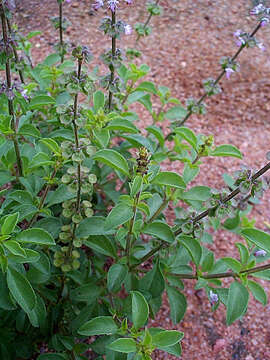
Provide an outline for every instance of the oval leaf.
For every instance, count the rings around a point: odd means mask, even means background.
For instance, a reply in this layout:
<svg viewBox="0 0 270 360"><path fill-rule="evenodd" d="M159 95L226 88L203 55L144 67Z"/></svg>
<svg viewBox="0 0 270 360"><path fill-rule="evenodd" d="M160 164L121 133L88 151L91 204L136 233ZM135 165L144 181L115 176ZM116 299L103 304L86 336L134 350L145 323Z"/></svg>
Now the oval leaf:
<svg viewBox="0 0 270 360"><path fill-rule="evenodd" d="M128 272L128 271L127 267L121 264L115 264L110 267L110 268L107 275L107 286L109 291L112 292L117 292L119 291L124 280Z"/></svg>
<svg viewBox="0 0 270 360"><path fill-rule="evenodd" d="M231 284L229 290L227 306L226 321L227 325L231 325L234 321L238 319L244 314L246 310L248 305L249 295L248 291L243 284L236 281Z"/></svg>
<svg viewBox="0 0 270 360"><path fill-rule="evenodd" d="M197 138L193 131L186 127L177 127L179 128L175 128L174 131L176 134L180 136L184 139L196 150L197 146Z"/></svg>
<svg viewBox="0 0 270 360"><path fill-rule="evenodd" d="M125 223L131 219L133 215L133 211L132 208L124 203L120 203L113 208L107 217L105 221L105 224L104 229L106 230L114 228Z"/></svg>
<svg viewBox="0 0 270 360"><path fill-rule="evenodd" d="M28 313L32 311L36 305L36 296L34 291L31 285L27 279L21 274L14 269L9 267L7 271L7 284L10 291L17 303L21 306L24 311Z"/></svg>
<svg viewBox="0 0 270 360"><path fill-rule="evenodd" d="M149 307L147 302L143 295L139 292L137 291L133 291L132 294L132 321L135 328L137 330L144 326L147 320L148 320L149 312Z"/></svg>
<svg viewBox="0 0 270 360"><path fill-rule="evenodd" d="M34 228L30 228L32 229L25 230L20 233L16 236L16 241L23 243L30 243L40 245L55 245L55 242L52 236L46 231L42 229Z"/></svg>
<svg viewBox="0 0 270 360"><path fill-rule="evenodd" d="M143 233L151 235L156 237L164 241L171 243L174 241L174 235L170 227L166 224L160 221L155 221L145 227L143 231Z"/></svg>
<svg viewBox="0 0 270 360"><path fill-rule="evenodd" d="M237 158L242 159L242 155L241 153L235 146L227 144L225 144L217 147L212 151L210 155L213 156L233 157Z"/></svg>
<svg viewBox="0 0 270 360"><path fill-rule="evenodd" d="M247 229L243 229L240 234L249 241L253 243L257 246L268 252L270 252L270 234L267 233L257 229L249 228L245 228Z"/></svg>
<svg viewBox="0 0 270 360"><path fill-rule="evenodd" d="M102 335L110 335L115 333L119 330L116 324L111 316L101 316L93 319L89 321L84 324L79 328L78 333L85 336Z"/></svg>
<svg viewBox="0 0 270 360"><path fill-rule="evenodd" d="M187 304L185 296L173 287L167 286L166 289L168 296L170 307L170 316L173 323L174 324L176 324L180 322L184 316L185 312L186 312Z"/></svg>
<svg viewBox="0 0 270 360"><path fill-rule="evenodd" d="M264 290L262 286L259 284L251 280L248 280L248 287L251 291L255 299L262 303L265 306L267 303L267 295Z"/></svg>
<svg viewBox="0 0 270 360"><path fill-rule="evenodd" d="M162 331L156 334L152 337L153 344L157 346L158 348L163 347L171 346L177 343L183 338L184 334L184 333L174 330L170 330L166 331Z"/></svg>
<svg viewBox="0 0 270 360"><path fill-rule="evenodd" d="M50 96L46 95L38 95L31 99L30 103L29 104L29 108L32 109L37 109L43 106L54 104L55 104L55 100Z"/></svg>
<svg viewBox="0 0 270 360"><path fill-rule="evenodd" d="M107 346L108 349L119 352L126 353L131 353L136 351L136 341L130 338L121 338L112 342L111 344Z"/></svg>
<svg viewBox="0 0 270 360"><path fill-rule="evenodd" d="M113 168L114 169L119 171L128 176L129 176L129 173L128 164L126 160L121 154L114 150L110 149L104 149L97 152L94 157L94 160L99 161Z"/></svg>
<svg viewBox="0 0 270 360"><path fill-rule="evenodd" d="M168 186L177 188L181 189L185 189L186 185L181 176L173 172L160 172L152 181L151 183L154 184Z"/></svg>

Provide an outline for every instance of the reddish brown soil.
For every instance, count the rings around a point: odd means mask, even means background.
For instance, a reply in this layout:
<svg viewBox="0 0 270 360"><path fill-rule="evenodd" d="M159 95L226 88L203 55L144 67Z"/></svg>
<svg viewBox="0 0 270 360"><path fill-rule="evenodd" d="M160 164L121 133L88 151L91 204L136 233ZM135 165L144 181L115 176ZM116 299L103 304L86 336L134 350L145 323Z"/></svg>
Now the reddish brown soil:
<svg viewBox="0 0 270 360"><path fill-rule="evenodd" d="M138 44L138 48L143 51L142 61L151 66L150 79L171 88L173 96L177 97L184 103L186 98L192 96L197 97L202 94L202 80L210 76L215 77L220 71L219 59L223 56L231 56L237 49L233 39L233 32L239 28L250 32L255 26L255 21L248 14L251 1L235 0L161 0L165 14L152 20L154 30L152 35ZM199 117L194 114L187 124L197 132L214 135L216 144L230 143L240 148L245 157L242 161L226 158L212 158L203 161L199 183L220 189L223 185L222 176L225 170L231 173L243 163L257 170L266 163L265 153L269 150L270 126L269 110L270 69L270 27L265 27L258 32L257 37L265 43L267 51L263 52L257 48L244 50L239 57L241 66L240 72L221 82L223 91L220 95L207 99L208 111L207 116ZM195 296L194 283L185 281L185 293L188 298L188 307L185 319L175 328L169 320L169 309L166 297L154 325L178 329L185 332L182 360L241 360L270 360L270 322L269 318L270 304L265 307L252 299L249 305L248 311L242 322L238 321L230 327L225 327L225 310L222 306L213 314L208 301L203 291ZM57 34L51 27L49 18L57 14L57 0L21 0L18 5L17 21L21 30L25 33L31 30L42 30L43 34L34 40L33 55L35 61L39 61L51 50ZM73 24L68 32L71 42L89 45L95 56L95 62L99 62L98 57L102 49L109 48L110 44L96 28L104 14L103 10L94 16L89 16L90 2L85 0L74 0L69 4L65 4L64 11ZM233 244L236 239L229 232L219 231L215 237L215 243L210 248L216 251L216 257L234 255L236 250ZM122 7L118 14L131 25L146 18L143 0L134 0L134 5ZM264 221L269 221L269 191L262 202L252 214L256 219L258 228L265 229ZM143 128L150 121L143 109L137 107ZM123 38L121 46L135 46L135 35ZM161 352L157 352L154 359L176 359ZM260 281L266 288L269 296L270 290L268 282ZM163 131L169 131L165 122ZM174 162L171 169L177 166Z"/></svg>

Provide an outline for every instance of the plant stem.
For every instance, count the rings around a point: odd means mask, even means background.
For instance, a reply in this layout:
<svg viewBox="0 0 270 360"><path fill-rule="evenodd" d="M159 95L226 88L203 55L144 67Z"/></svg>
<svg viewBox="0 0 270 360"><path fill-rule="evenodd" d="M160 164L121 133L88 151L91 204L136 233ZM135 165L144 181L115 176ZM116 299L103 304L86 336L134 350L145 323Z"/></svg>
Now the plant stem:
<svg viewBox="0 0 270 360"><path fill-rule="evenodd" d="M79 151L79 143L78 128L76 124L76 120L78 112L78 94L77 92L74 99L73 114L73 121L72 119L74 134L76 147L76 151ZM77 179L78 181L76 207L76 212L78 213L80 208L81 188L81 167L80 163L78 163L77 168ZM77 74L78 80L80 80L81 74L82 60L78 60L78 67Z"/></svg>
<svg viewBox="0 0 270 360"><path fill-rule="evenodd" d="M239 274L245 274L250 275L254 273L270 269L270 264L265 264L267 265L263 265L251 268L252 269L242 270L240 271L238 275L237 273L231 271L223 273L219 273L203 275L197 276L199 275L185 274L178 274L168 273L168 275L171 275L177 277L181 279L197 279L201 278L206 279L215 279L233 277L239 277Z"/></svg>
<svg viewBox="0 0 270 360"><path fill-rule="evenodd" d="M158 246L154 248L150 251L142 258L138 264L135 264L131 266L131 270L135 269L138 266L149 259L161 249L164 247L165 248L170 246L171 245L167 243L162 241ZM270 162L269 162L262 168L252 176L252 181L256 180L256 179L262 175L267 171L270 169ZM208 208L208 209L204 211L193 219L193 224L194 224L201 220L207 216L208 216L210 211L215 209L218 207L213 207L215 208ZM240 193L240 191L239 187L234 190L224 199L223 198L223 203L227 202ZM174 235L177 236L182 233L182 232L181 228L174 232Z"/></svg>
<svg viewBox="0 0 270 360"><path fill-rule="evenodd" d="M151 217L148 221L144 222L147 224L151 223L153 220L157 218L160 214L167 206L170 200L166 198L166 195L163 200L163 201L159 207Z"/></svg>
<svg viewBox="0 0 270 360"><path fill-rule="evenodd" d="M182 121L176 122L176 126L180 126L184 125L184 124L193 113L192 111L189 111L186 115ZM226 72L224 68L213 83L213 86L217 85L222 78ZM234 61L246 46L242 44L231 59L233 61ZM260 28L261 26L261 22L257 24L257 25L250 35L251 37L255 35ZM198 101L196 105L200 105L208 95L206 94L208 93L204 93ZM169 137L175 134L173 131L166 136L165 140L168 140Z"/></svg>
<svg viewBox="0 0 270 360"><path fill-rule="evenodd" d="M52 185L50 183L51 180L53 180L56 174L57 170L56 166L50 178L50 180L46 187L45 188L44 193L43 193L39 203L38 210L38 211L32 218L28 224L28 226L26 227L30 228L36 220L40 211L42 208L44 204L48 193Z"/></svg>
<svg viewBox="0 0 270 360"><path fill-rule="evenodd" d="M115 70L113 63L115 58L116 50L116 37L114 34L112 37L112 61L110 65L110 69L111 73L110 78L110 85L112 85L114 80L114 76ZM113 101L113 94L111 90L109 88L109 111L113 110L112 109ZM111 24L113 29L115 29L116 17L116 15L114 11L112 11Z"/></svg>
<svg viewBox="0 0 270 360"><path fill-rule="evenodd" d="M12 41L12 46L15 60L16 64L19 64L19 60L17 50L15 45ZM12 33L12 27L9 19L7 17L6 19L9 32L10 36ZM23 84L25 83L24 79L23 72L20 68L18 71L19 73L20 79Z"/></svg>
<svg viewBox="0 0 270 360"><path fill-rule="evenodd" d="M11 117L11 126L14 133L13 138L14 148L16 156L18 170L19 176L23 176L23 171L22 160L20 154L19 145L17 137L17 133L15 117L14 108L12 99L8 99L8 103L9 113ZM8 32L7 28L6 19L2 3L2 0L0 3L0 10L2 26L3 40L5 49L9 48L8 47ZM8 54L6 54L6 61L5 68L7 87L9 90L12 88L11 77L10 60L9 62Z"/></svg>
<svg viewBox="0 0 270 360"><path fill-rule="evenodd" d="M130 221L128 234L127 235L126 247L125 252L127 259L127 264L130 269L130 258L131 240L134 223L136 218L137 211L137 207L140 197L142 189L142 185L140 190L136 195L136 196L134 200L133 211L133 215Z"/></svg>
<svg viewBox="0 0 270 360"><path fill-rule="evenodd" d="M149 23L153 15L152 13L149 13L148 17L145 23L144 24L143 28L145 31L145 29ZM139 33L136 39L136 41L137 43L142 35L139 35ZM160 0L156 0L155 5L159 5L158 4Z"/></svg>
<svg viewBox="0 0 270 360"><path fill-rule="evenodd" d="M63 40L63 9L62 2L59 2L59 36L60 42L61 58L61 62L62 64L64 60L63 45L64 47Z"/></svg>

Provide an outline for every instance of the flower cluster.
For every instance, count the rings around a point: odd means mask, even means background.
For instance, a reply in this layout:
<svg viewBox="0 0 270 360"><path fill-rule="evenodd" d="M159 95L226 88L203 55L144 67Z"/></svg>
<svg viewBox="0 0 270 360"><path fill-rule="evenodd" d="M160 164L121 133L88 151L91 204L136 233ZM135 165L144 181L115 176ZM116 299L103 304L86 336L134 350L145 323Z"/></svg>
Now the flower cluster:
<svg viewBox="0 0 270 360"><path fill-rule="evenodd" d="M213 305L214 305L218 302L219 298L218 295L211 290L210 291L209 296L210 300L210 304Z"/></svg>
<svg viewBox="0 0 270 360"><path fill-rule="evenodd" d="M7 96L8 100L12 100L15 98L16 94L16 92L20 94L26 100L30 99L29 98L27 95L27 90L22 88L21 84L14 82L10 89L7 85L6 83L0 83L0 94L4 94Z"/></svg>
<svg viewBox="0 0 270 360"><path fill-rule="evenodd" d="M264 4L260 3L254 7L250 12L251 15L254 15L258 17L260 22L260 25L263 26L267 25L270 21L270 8L265 7Z"/></svg>
<svg viewBox="0 0 270 360"><path fill-rule="evenodd" d="M258 250L256 251L255 251L253 255L256 257L265 257L267 253L265 250Z"/></svg>
<svg viewBox="0 0 270 360"><path fill-rule="evenodd" d="M223 69L225 70L227 79L229 79L231 75L232 74L237 71L238 71L240 66L239 63L234 60L228 57L222 57L220 61L222 68Z"/></svg>
<svg viewBox="0 0 270 360"><path fill-rule="evenodd" d="M255 37L239 29L234 32L234 38L235 36L237 46L255 47L256 46L262 50L263 52L265 49L265 48L262 42L258 41Z"/></svg>
<svg viewBox="0 0 270 360"><path fill-rule="evenodd" d="M187 98L186 104L188 112L194 113L198 114L203 115L206 113L206 108L204 103L197 104L199 103L193 98L189 98L188 100Z"/></svg>
<svg viewBox="0 0 270 360"><path fill-rule="evenodd" d="M119 0L107 0L107 4L109 9L113 12L115 12L119 5ZM92 7L93 7L93 9L97 11L99 9L104 6L104 0L96 0ZM132 4L133 0L125 0L125 1L128 5Z"/></svg>
<svg viewBox="0 0 270 360"><path fill-rule="evenodd" d="M219 85L217 84L213 78L209 78L205 80L203 80L203 84L205 91L206 92L208 96L216 95L220 93L221 93L221 89Z"/></svg>

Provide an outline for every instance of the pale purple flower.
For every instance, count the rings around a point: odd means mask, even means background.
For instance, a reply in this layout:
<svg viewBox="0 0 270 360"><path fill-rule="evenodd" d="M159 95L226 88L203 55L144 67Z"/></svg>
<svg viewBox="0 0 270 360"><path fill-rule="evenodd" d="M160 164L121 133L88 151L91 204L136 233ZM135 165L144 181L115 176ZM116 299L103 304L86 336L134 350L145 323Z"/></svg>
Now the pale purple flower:
<svg viewBox="0 0 270 360"><path fill-rule="evenodd" d="M231 75L231 74L235 72L232 68L225 68L226 76L227 79L229 79Z"/></svg>
<svg viewBox="0 0 270 360"><path fill-rule="evenodd" d="M263 257L267 255L265 254L267 254L265 250L258 250L254 252L254 256L257 257Z"/></svg>
<svg viewBox="0 0 270 360"><path fill-rule="evenodd" d="M264 5L260 3L261 4L259 4L253 8L250 12L251 15L257 15L263 12L264 12L265 8L265 6Z"/></svg>
<svg viewBox="0 0 270 360"><path fill-rule="evenodd" d="M118 0L107 0L108 4L108 6L112 12L115 12L116 8L117 9L119 2Z"/></svg>
<svg viewBox="0 0 270 360"><path fill-rule="evenodd" d="M211 305L213 305L218 302L219 299L217 294L215 293L211 290L210 291L210 295L209 293L210 301Z"/></svg>
<svg viewBox="0 0 270 360"><path fill-rule="evenodd" d="M104 6L104 4L103 0L96 0L96 1L93 5L93 9L97 11L98 9Z"/></svg>
<svg viewBox="0 0 270 360"><path fill-rule="evenodd" d="M27 94L27 90L25 88L21 93L21 94L25 100L29 100L29 98Z"/></svg>
<svg viewBox="0 0 270 360"><path fill-rule="evenodd" d="M269 22L269 18L265 18L267 17L263 18L262 17L260 25L263 27L267 25Z"/></svg>
<svg viewBox="0 0 270 360"><path fill-rule="evenodd" d="M257 47L263 51L265 51L266 48L265 47L263 44L264 43L258 42L257 45Z"/></svg>
<svg viewBox="0 0 270 360"><path fill-rule="evenodd" d="M132 27L128 24L127 23L124 27L125 36L126 35L130 35L132 32Z"/></svg>
<svg viewBox="0 0 270 360"><path fill-rule="evenodd" d="M245 33L241 30L239 29L235 31L234 34L233 34L236 39L236 43L238 46L245 45L245 41L243 37L241 36Z"/></svg>
<svg viewBox="0 0 270 360"><path fill-rule="evenodd" d="M134 0L125 0L128 5L132 4L132 1Z"/></svg>
<svg viewBox="0 0 270 360"><path fill-rule="evenodd" d="M70 0L66 0L67 3L70 3L72 1Z"/></svg>

